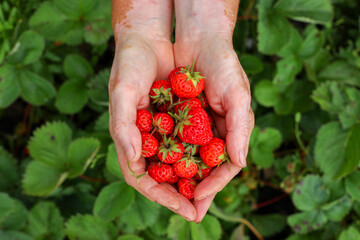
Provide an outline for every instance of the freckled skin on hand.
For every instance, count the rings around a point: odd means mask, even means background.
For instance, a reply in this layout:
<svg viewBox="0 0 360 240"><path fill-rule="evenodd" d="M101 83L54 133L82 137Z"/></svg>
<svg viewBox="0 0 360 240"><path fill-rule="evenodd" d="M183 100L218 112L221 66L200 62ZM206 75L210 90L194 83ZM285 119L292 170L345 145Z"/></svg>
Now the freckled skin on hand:
<svg viewBox="0 0 360 240"><path fill-rule="evenodd" d="M115 25L118 24L124 24L124 23L126 20L127 16L127 12L133 9L133 1L131 0L112 0L112 25L113 29L115 29ZM127 28L131 28L131 25L125 23L125 26L127 26Z"/></svg>
<svg viewBox="0 0 360 240"><path fill-rule="evenodd" d="M223 1L225 5L225 9L224 12L225 14L229 19L232 23L236 23L238 8L239 4L239 0L221 0Z"/></svg>

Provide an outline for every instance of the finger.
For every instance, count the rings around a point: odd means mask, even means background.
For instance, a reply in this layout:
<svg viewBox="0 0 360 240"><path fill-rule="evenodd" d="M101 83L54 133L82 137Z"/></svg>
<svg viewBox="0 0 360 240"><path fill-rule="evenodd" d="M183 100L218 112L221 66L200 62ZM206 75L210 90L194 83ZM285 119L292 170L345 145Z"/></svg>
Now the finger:
<svg viewBox="0 0 360 240"><path fill-rule="evenodd" d="M141 154L141 136L139 131L135 124L136 118L137 107L139 100L139 95L136 91L133 86L122 84L122 86L119 85L117 89L113 90L111 98L112 99L112 103L110 107L110 132L113 138L117 145L121 147L126 157L122 160L126 162L128 161L136 161L140 158Z"/></svg>
<svg viewBox="0 0 360 240"><path fill-rule="evenodd" d="M247 156L249 148L249 145L251 134L255 124L255 117L253 112L251 108L249 110L249 131L247 143L246 152L246 156Z"/></svg>
<svg viewBox="0 0 360 240"><path fill-rule="evenodd" d="M250 98L250 94L248 89L244 83L235 83L234 86L230 86L225 90L223 99L224 103L224 108L226 113L225 117L226 123L225 122L226 129L227 135L226 133L227 150L232 162L237 166L242 167L246 167L246 156L249 134L249 118Z"/></svg>
<svg viewBox="0 0 360 240"><path fill-rule="evenodd" d="M240 172L241 168L231 163L230 164L230 170L229 172L229 167L227 163L225 163L220 166L219 167L214 169L210 175L199 183L199 184L196 188L194 193L194 197L195 201L198 201L203 199L222 190L230 180Z"/></svg>
<svg viewBox="0 0 360 240"><path fill-rule="evenodd" d="M195 220L196 223L200 223L206 214L212 202L215 197L216 193L215 193L213 194L212 194L203 199L198 201L194 201L194 205L197 211L197 216Z"/></svg>
<svg viewBox="0 0 360 240"><path fill-rule="evenodd" d="M194 221L197 217L197 211L192 203L178 192L173 186L168 183L162 183L162 185L166 187L171 191L176 194L180 202L180 208L174 212L180 215L186 219L188 221Z"/></svg>

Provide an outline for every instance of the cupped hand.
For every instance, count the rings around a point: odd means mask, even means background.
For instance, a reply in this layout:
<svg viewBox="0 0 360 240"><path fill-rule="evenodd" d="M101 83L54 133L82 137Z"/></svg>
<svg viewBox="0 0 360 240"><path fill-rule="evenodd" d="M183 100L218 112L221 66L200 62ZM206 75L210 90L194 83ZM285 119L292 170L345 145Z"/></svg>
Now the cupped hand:
<svg viewBox="0 0 360 240"><path fill-rule="evenodd" d="M227 38L220 35L214 35L196 40L182 41L181 39L176 41L174 47L175 66L177 67L191 64L192 60L196 59L195 66L195 70L201 72L205 77L205 91L209 104L213 111L217 134L222 138L226 139L227 150L231 159L230 166L230 171L227 163L222 164L220 167L214 169L209 177L205 178L197 187L194 194L194 204L197 211L197 217L195 221L199 222L203 219L217 192L221 191L231 179L239 173L242 168L246 166L246 156L248 152L248 147L250 135L254 125L254 115L251 109L250 104L251 98L249 81L240 63L231 43Z"/></svg>
<svg viewBox="0 0 360 240"><path fill-rule="evenodd" d="M130 33L124 36L117 43L115 56L111 72L109 84L109 90L110 132L116 145L118 159L125 181L149 199L160 204L181 215L188 220L192 221L196 219L196 210L191 202L181 195L170 185L165 183L159 184L148 175L142 176L139 180L132 174L128 166L128 161L131 168L135 174L140 175L145 172L146 163L144 157L141 156L141 135L135 123L137 110L149 107L149 99L148 95L153 82L158 79L166 79L168 74L174 67L173 52L171 41L156 40L152 40L141 34Z"/></svg>

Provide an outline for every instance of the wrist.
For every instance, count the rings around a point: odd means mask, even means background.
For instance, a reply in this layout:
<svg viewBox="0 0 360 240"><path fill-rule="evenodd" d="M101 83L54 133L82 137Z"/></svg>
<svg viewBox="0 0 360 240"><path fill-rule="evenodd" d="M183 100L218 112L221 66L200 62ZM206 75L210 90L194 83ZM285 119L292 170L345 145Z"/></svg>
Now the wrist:
<svg viewBox="0 0 360 240"><path fill-rule="evenodd" d="M112 25L115 38L117 40L132 34L144 36L146 38L161 41L170 41L172 32L173 22L173 5L172 1L154 0L140 0L134 1L112 0Z"/></svg>
<svg viewBox="0 0 360 240"><path fill-rule="evenodd" d="M175 0L176 20L176 42L196 42L214 38L215 37L219 37L224 39L231 43L233 32L235 26L238 6L238 0L199 0L195 1L191 0Z"/></svg>

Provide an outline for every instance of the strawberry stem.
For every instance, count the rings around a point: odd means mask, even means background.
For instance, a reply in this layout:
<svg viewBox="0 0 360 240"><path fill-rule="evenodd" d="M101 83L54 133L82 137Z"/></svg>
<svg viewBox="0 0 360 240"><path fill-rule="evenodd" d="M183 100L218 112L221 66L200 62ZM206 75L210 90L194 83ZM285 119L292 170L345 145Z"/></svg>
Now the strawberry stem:
<svg viewBox="0 0 360 240"><path fill-rule="evenodd" d="M190 72L190 73L192 77L193 73L195 62L195 58L193 58L193 60Z"/></svg>
<svg viewBox="0 0 360 240"><path fill-rule="evenodd" d="M137 180L137 183L139 183L139 179L143 176L147 175L148 173L147 171L142 174L139 175L135 173L132 169L130 165L130 161L128 159L127 164L130 171L131 175L135 176Z"/></svg>

